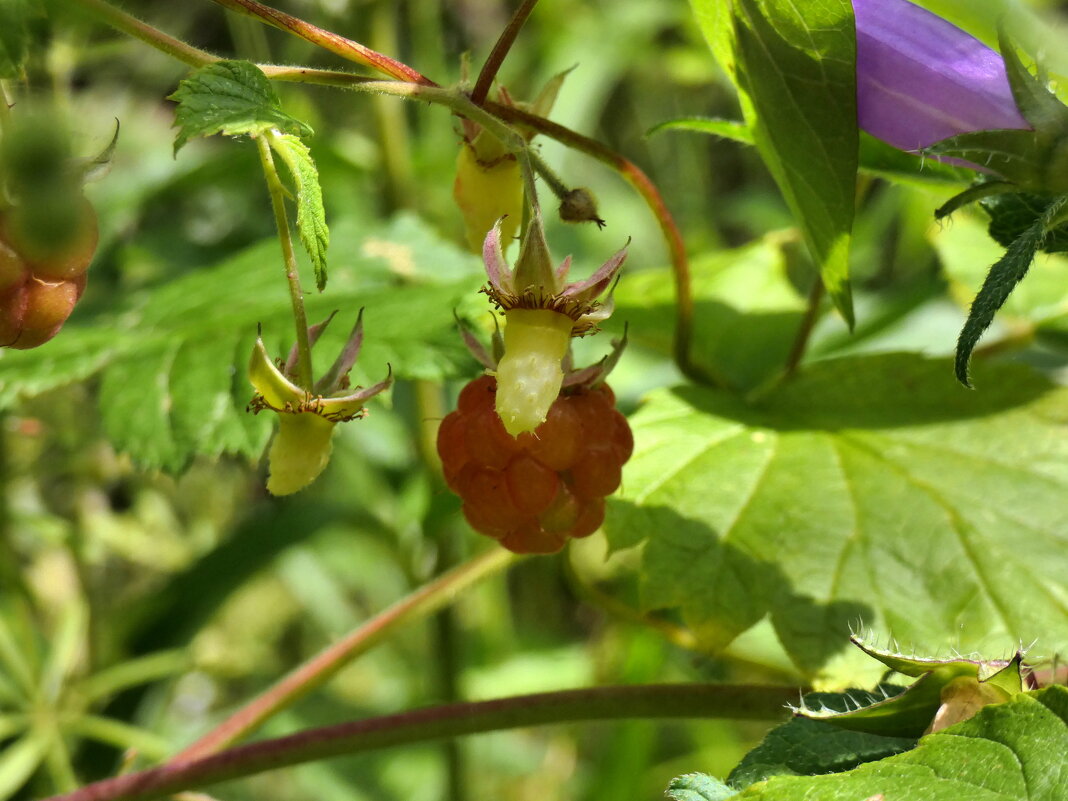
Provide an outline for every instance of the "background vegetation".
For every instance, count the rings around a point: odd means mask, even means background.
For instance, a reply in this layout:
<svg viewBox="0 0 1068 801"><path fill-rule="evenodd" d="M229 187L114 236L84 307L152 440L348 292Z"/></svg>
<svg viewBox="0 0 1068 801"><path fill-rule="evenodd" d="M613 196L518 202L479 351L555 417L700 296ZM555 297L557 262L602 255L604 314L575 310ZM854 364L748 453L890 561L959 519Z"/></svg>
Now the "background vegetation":
<svg viewBox="0 0 1068 801"><path fill-rule="evenodd" d="M330 468L309 490L286 500L266 495L260 458L273 421L238 413L252 393L242 371L260 322L276 353L292 338L272 219L254 147L219 137L191 142L174 158L172 93L189 68L57 2L15 98L51 93L76 125L79 154L98 153L122 124L109 175L86 188L100 218L101 240L85 295L60 337L38 350L0 356L0 797L33 798L116 773L127 747L150 763L182 749L283 673L433 577L487 549L437 475L432 430L478 368L456 334L452 310L484 325L480 261L462 250L463 226L451 199L459 123L443 109L316 86L275 84L285 110L310 124L332 233L330 288L309 301L312 318L366 308L367 342L354 377L368 385L391 364L399 381L364 420L339 427ZM858 322L852 334L824 300L797 380L757 414L705 389L663 390L684 381L670 357L674 299L665 244L643 200L603 165L541 137L540 153L570 185L591 187L609 224L604 231L549 221L551 248L589 271L630 237L632 245L609 333L630 325L631 344L611 383L633 421L640 447L606 529L555 556L523 560L467 589L448 609L405 625L323 687L266 722L263 736L443 702L596 685L709 680L836 688L878 680L881 668L846 650L847 630L861 621L920 650L978 649L1000 657L1038 637L1043 657L1068 643L1064 558L1065 397L1068 272L1063 257L1043 257L980 348L976 397L954 385L949 361L970 299L1000 252L973 211L937 227L931 211L962 187L953 182L861 175L851 266ZM515 98L531 97L549 77L571 68L551 117L626 154L655 180L682 230L695 268L695 358L741 390L768 388L796 347L814 275L792 218L755 149L689 131L647 132L667 119L700 116L740 119L735 89L714 62L689 5L681 0L542 0L498 76ZM223 799L656 799L672 777L696 769L724 777L768 730L768 722L628 721L525 729L335 759L218 786L211 793ZM463 53L479 65L510 16L512 4L495 0L288 0L275 5L403 60L446 86L460 80ZM159 28L223 57L337 68L338 60L313 46L211 4L144 1L129 9ZM844 567L820 546L850 522L840 491L817 483L830 474L824 449L852 466L866 559ZM741 549L689 570L686 547L647 532L680 531L695 542L729 526ZM929 3L991 39L996 5ZM960 512L971 564L941 552L943 516ZM704 446L679 473L654 453L680 455L696 435L711 444L741 431L737 450ZM783 461L747 486L768 436ZM726 523L739 492L750 493L749 519ZM576 346L589 359L607 351L605 335ZM680 430L669 419L698 411ZM931 491L947 502L927 508Z"/></svg>

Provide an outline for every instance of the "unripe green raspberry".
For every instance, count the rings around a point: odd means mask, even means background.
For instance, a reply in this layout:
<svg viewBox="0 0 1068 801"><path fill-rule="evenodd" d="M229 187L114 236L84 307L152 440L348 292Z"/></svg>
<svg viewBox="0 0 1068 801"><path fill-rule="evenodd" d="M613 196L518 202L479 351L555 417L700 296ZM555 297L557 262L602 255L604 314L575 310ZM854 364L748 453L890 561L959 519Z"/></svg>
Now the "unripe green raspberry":
<svg viewBox="0 0 1068 801"><path fill-rule="evenodd" d="M490 161L481 161L473 145L463 142L457 160L457 173L454 185L454 198L463 216L467 242L473 252L480 253L487 233L500 218L505 218L501 224L501 235L505 245L515 237L522 215L523 187L519 165L515 157L505 153Z"/></svg>
<svg viewBox="0 0 1068 801"><path fill-rule="evenodd" d="M546 420L546 415L559 394L563 379L562 363L569 345L574 321L565 315L551 310L515 308L506 312L506 325L504 331L504 354L498 365L497 380L496 410L509 434L516 436L524 432L533 431Z"/></svg>

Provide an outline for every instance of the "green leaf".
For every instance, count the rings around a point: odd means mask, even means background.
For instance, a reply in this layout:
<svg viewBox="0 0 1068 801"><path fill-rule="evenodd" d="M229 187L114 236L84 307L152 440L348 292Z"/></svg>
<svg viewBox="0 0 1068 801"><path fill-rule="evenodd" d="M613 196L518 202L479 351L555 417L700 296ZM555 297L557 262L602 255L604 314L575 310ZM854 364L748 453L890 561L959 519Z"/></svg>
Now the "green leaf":
<svg viewBox="0 0 1068 801"><path fill-rule="evenodd" d="M1008 247L1032 225L1043 217L1049 208L1058 199L1054 197L1013 192L998 194L981 200L980 204L990 217L989 233L991 237L1004 247ZM1048 236L1044 239L1041 250L1048 253L1068 252L1068 229L1062 226L1050 231Z"/></svg>
<svg viewBox="0 0 1068 801"><path fill-rule="evenodd" d="M1068 752L1068 687L1054 686L1041 691L1017 695L1007 703L987 706L967 721L922 739L915 750L863 765L851 771L827 776L779 777L752 786L736 797L740 801L853 801L875 798L935 801L1061 801L1064 796L1064 754Z"/></svg>
<svg viewBox="0 0 1068 801"><path fill-rule="evenodd" d="M962 308L968 308L986 277L990 264L997 260L1004 250L988 236L983 224L973 215L957 214L949 225L933 227L928 234L941 262L943 272L949 281L951 294ZM1005 323L1010 329L1021 322L1036 326L1041 330L1065 325L1068 321L1068 258L1058 255L1037 257L1028 272L1026 281L1019 284L1002 307L994 324Z"/></svg>
<svg viewBox="0 0 1068 801"><path fill-rule="evenodd" d="M692 289L695 305L692 357L735 387L753 388L783 368L806 307L805 294L814 276L806 275L807 263L801 264L798 251L802 246L798 240L780 232L740 248L714 252L696 258L691 266ZM627 322L629 341L670 355L676 314L673 284L669 270L663 268L630 274L614 291L616 310L604 328L618 334Z"/></svg>
<svg viewBox="0 0 1068 801"><path fill-rule="evenodd" d="M848 0L798 4L787 0L739 0L734 5L734 72L741 96L744 116L761 154L800 225L832 300L851 327L854 320L848 273L849 242L854 213L855 182L858 165L858 137L856 115L855 30L852 7ZM723 4L720 0L692 0L696 12L714 49L723 50L723 32L707 28L714 20L722 24Z"/></svg>
<svg viewBox="0 0 1068 801"><path fill-rule="evenodd" d="M706 774L691 773L673 779L664 795L673 801L725 801L735 796L737 791L729 787L719 780Z"/></svg>
<svg viewBox="0 0 1068 801"><path fill-rule="evenodd" d="M1003 28L999 32L999 48L1001 52L1014 100L1024 118L1037 130L1058 130L1068 133L1068 108L1049 89L1044 82L1032 75L1022 62L1013 44Z"/></svg>
<svg viewBox="0 0 1068 801"><path fill-rule="evenodd" d="M44 733L34 733L25 735L14 743L6 744L0 755L0 799L9 799L27 781L41 763L49 746L49 736Z"/></svg>
<svg viewBox="0 0 1068 801"><path fill-rule="evenodd" d="M924 159L899 150L865 133L860 131L859 148L859 170L888 179L922 184L937 183L967 183L974 180L974 171L953 167L933 159ZM662 122L649 130L646 135L650 136L667 131L691 131L704 133L747 145L755 145L755 139L751 130L744 122L715 118L693 117L683 117Z"/></svg>
<svg viewBox="0 0 1068 801"><path fill-rule="evenodd" d="M917 738L928 731L943 729L966 716L970 717L976 709L986 704L1003 702L1022 690L1021 656L1018 652L1011 660L966 659L958 656L943 658L914 656L871 647L853 636L852 641L868 654L882 662L893 671L919 679L903 691L890 697L871 696L856 701L845 709L804 706L798 712L807 718L830 722L841 728L882 736Z"/></svg>
<svg viewBox="0 0 1068 801"><path fill-rule="evenodd" d="M308 147L297 137L290 134L269 137L270 145L285 163L294 181L297 207L297 223L300 239L311 260L315 273L317 287L320 292L325 288L327 277L326 255L329 244L329 235L318 172Z"/></svg>
<svg viewBox="0 0 1068 801"><path fill-rule="evenodd" d="M1048 207L1040 218L1022 233L1008 248L1003 256L991 268L972 305L957 342L954 370L959 381L967 387L972 387L969 375L969 362L975 345L1018 283L1025 277L1036 254L1045 240L1051 223L1068 203L1068 196L1064 196Z"/></svg>
<svg viewBox="0 0 1068 801"><path fill-rule="evenodd" d="M916 738L887 736L843 729L829 723L802 717L795 717L771 730L760 744L746 755L728 778L728 783L739 790L777 775L815 775L844 772L863 764L907 751L916 745ZM884 699L884 695L857 690L841 693L811 693L803 699L803 708L825 708L843 712L858 704ZM902 689L887 687L888 692Z"/></svg>
<svg viewBox="0 0 1068 801"><path fill-rule="evenodd" d="M1068 525L1068 445L1060 431L1068 416L1068 394L1026 367L981 364L985 392L965 393L950 379L948 362L897 353L821 361L773 393L748 402L726 392L686 387L654 393L632 419L636 451L624 470L623 489L610 508L605 527L612 549L642 545L638 567L642 605L647 610L677 607L704 647L717 651L767 615L790 658L807 674L832 673L848 646L848 633L862 625L931 651L951 647L997 654L1037 638L1039 654L1068 647L1068 554L1062 540Z"/></svg>
<svg viewBox="0 0 1068 801"><path fill-rule="evenodd" d="M101 374L100 406L106 432L113 442L145 466L180 471L194 455L260 454L272 430L270 416L245 413L253 391L245 373L259 324L272 353L284 355L294 340L292 314L276 239L268 239L214 266L192 272L141 297L130 298L114 317L66 327L60 336L38 350L0 352L0 407L90 375ZM366 386L383 378L390 364L398 377L437 380L471 371L473 363L455 329L454 308L471 317L486 307L476 291L485 277L476 258L443 241L411 216L377 228L343 219L332 232L345 257L334 264L330 293L305 298L309 319L322 319L339 308L343 317L322 336L313 352L320 374L341 347L360 307L366 305L364 348L352 376L353 385Z"/></svg>
<svg viewBox="0 0 1068 801"><path fill-rule="evenodd" d="M700 132L748 145L755 144L754 136L750 129L745 123L733 120L697 117L686 117L666 121L659 124L650 129L646 135L651 136L664 131L683 130Z"/></svg>
<svg viewBox="0 0 1068 801"><path fill-rule="evenodd" d="M219 61L199 69L180 83L178 89L168 98L177 102L176 125L179 129L174 145L175 154L192 138L222 133L229 136L255 134L274 128L286 133L309 135L313 132L306 124L284 113L280 107L280 101L269 81L259 68L247 61Z"/></svg>
<svg viewBox="0 0 1068 801"><path fill-rule="evenodd" d="M1068 140L1054 136L1047 132L1026 130L991 130L963 133L934 144L924 150L925 155L962 159L985 168L1016 184L1024 191L1060 193L1068 191L1068 173L1063 162L1068 153Z"/></svg>
<svg viewBox="0 0 1068 801"><path fill-rule="evenodd" d="M43 15L42 10L38 3L33 0L0 0L0 19L3 23L0 27L0 79L17 79L23 76L23 66L29 52L31 42L30 21Z"/></svg>

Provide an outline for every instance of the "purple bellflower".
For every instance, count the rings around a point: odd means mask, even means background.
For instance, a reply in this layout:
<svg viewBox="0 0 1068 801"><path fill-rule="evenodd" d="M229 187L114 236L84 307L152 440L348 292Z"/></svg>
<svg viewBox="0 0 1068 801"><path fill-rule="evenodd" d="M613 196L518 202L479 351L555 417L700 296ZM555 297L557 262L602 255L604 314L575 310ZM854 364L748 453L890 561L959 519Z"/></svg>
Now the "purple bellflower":
<svg viewBox="0 0 1068 801"><path fill-rule="evenodd" d="M906 0L852 0L856 22L858 123L863 130L903 151L918 151L953 135L981 130L1032 128L1017 108L1001 56L974 37L932 13Z"/></svg>

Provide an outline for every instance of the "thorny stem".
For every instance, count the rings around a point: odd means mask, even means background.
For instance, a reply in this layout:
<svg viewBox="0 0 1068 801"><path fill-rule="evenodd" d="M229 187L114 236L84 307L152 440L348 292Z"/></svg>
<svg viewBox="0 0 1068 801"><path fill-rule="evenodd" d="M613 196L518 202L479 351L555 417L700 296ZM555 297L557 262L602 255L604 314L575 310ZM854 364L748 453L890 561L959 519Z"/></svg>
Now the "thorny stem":
<svg viewBox="0 0 1068 801"><path fill-rule="evenodd" d="M453 569L419 588L285 676L273 686L251 701L206 735L177 755L169 765L190 762L221 750L244 737L273 715L326 682L355 657L371 649L405 623L425 616L443 607L469 586L511 564L516 557L503 549L497 547Z"/></svg>
<svg viewBox="0 0 1068 801"><path fill-rule="evenodd" d="M307 319L292 238L285 208L285 190L273 161L270 140L279 135L274 129L255 137L271 200L285 267L286 278L289 288L296 332L297 356L297 377L299 385L310 393L314 385L310 342Z"/></svg>
<svg viewBox="0 0 1068 801"><path fill-rule="evenodd" d="M482 67L470 96L473 103L481 106L486 99L499 69L511 48L519 32L537 3L537 0L523 0L502 32Z"/></svg>
<svg viewBox="0 0 1068 801"><path fill-rule="evenodd" d="M438 85L407 65L354 41L306 22L298 18L252 0L212 0L223 7L252 16L265 23L294 34L343 58L369 67L398 80L429 86Z"/></svg>
<svg viewBox="0 0 1068 801"><path fill-rule="evenodd" d="M688 684L645 685L600 687L525 695L488 701L450 704L299 732L286 737L249 744L195 761L168 765L87 785L74 792L50 798L45 801L137 801L323 758L471 734L548 724L643 718L713 718L773 720L783 717L785 705L798 699L798 688L787 686Z"/></svg>

